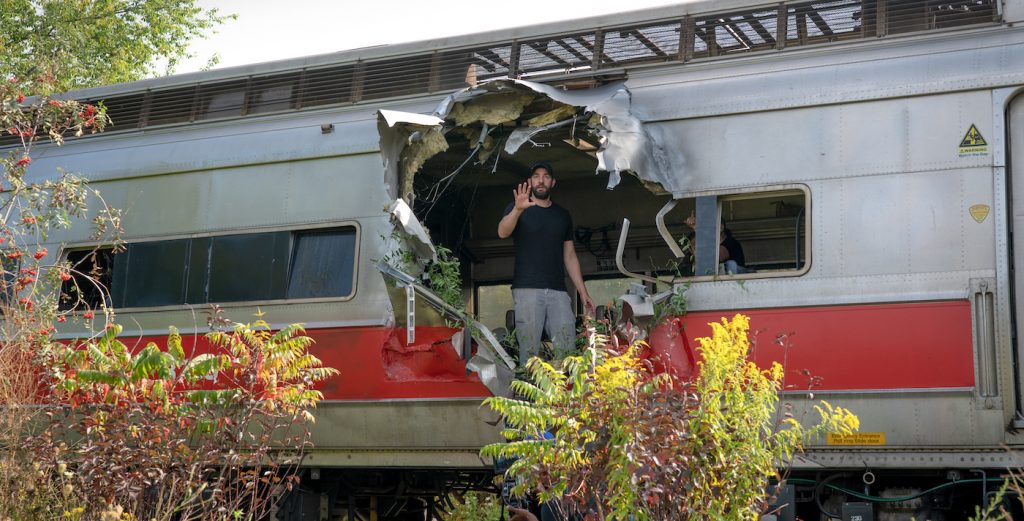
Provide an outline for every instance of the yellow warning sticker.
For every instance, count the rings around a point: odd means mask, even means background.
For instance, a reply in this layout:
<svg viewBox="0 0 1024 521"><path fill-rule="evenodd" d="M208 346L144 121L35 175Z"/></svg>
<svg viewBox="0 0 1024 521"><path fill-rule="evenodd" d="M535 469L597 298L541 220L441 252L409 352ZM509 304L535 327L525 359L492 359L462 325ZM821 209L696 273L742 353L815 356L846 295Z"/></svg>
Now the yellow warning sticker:
<svg viewBox="0 0 1024 521"><path fill-rule="evenodd" d="M969 207L969 212L972 217L976 222L981 223L986 219L990 212L990 206L983 204L976 204Z"/></svg>
<svg viewBox="0 0 1024 521"><path fill-rule="evenodd" d="M827 436L827 445L850 446L878 446L886 444L884 432L857 432L849 434L843 434L829 433Z"/></svg>
<svg viewBox="0 0 1024 521"><path fill-rule="evenodd" d="M958 151L960 157L980 156L988 154L988 147L987 143L974 123L970 127L959 144Z"/></svg>

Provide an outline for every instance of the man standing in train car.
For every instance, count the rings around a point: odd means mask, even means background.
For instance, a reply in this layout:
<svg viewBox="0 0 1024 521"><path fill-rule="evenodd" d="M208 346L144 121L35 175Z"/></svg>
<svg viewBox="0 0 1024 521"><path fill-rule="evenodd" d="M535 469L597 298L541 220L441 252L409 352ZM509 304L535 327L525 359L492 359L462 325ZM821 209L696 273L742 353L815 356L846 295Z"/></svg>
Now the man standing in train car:
<svg viewBox="0 0 1024 521"><path fill-rule="evenodd" d="M529 179L514 190L514 201L506 207L498 227L499 238L513 237L515 252L514 274L512 288L520 363L524 365L530 358L539 355L542 331L546 331L553 342L555 358L561 358L574 347L575 331L575 318L570 297L566 291L565 276L567 272L579 294L588 314L593 313L593 303L584 284L578 259L573 242L573 224L569 212L551 200L551 191L556 183L552 167L546 163L537 163L532 167Z"/></svg>

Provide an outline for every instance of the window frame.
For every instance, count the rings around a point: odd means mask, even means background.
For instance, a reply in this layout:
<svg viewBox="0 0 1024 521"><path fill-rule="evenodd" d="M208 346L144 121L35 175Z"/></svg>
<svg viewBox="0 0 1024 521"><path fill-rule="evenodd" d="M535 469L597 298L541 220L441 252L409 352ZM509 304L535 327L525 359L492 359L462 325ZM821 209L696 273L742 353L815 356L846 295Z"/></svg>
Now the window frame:
<svg viewBox="0 0 1024 521"><path fill-rule="evenodd" d="M711 196L716 197L717 215L715 228L715 237L721 232L722 214L722 201L735 201L768 197L770 193L789 192L801 192L804 198L803 229L804 229L803 244L804 263L799 269L737 274L721 274L681 277L676 282L703 282L768 279L800 277L806 275L812 267L812 230L811 223L812 205L811 190L807 185L799 183L786 184L712 190L684 193L677 200ZM718 254L716 250L716 261Z"/></svg>
<svg viewBox="0 0 1024 521"><path fill-rule="evenodd" d="M298 233L336 228L352 228L355 232L351 291L349 295L333 297L318 297L291 299L286 298L222 302L191 303L138 307L124 307L114 308L117 312L125 313L169 311L193 309L214 304L223 308L237 308L270 305L293 304L332 303L352 301L358 294L362 231L360 223L353 220L313 224L300 227L280 226L225 230L198 233L132 238L124 242L130 244L187 239L198 239L234 235L243 235L286 231L293 234ZM104 243L91 241L87 242L65 244L61 248L59 259L66 260L68 253L85 249L109 246ZM294 252L290 251L286 273L290 274L291 263Z"/></svg>

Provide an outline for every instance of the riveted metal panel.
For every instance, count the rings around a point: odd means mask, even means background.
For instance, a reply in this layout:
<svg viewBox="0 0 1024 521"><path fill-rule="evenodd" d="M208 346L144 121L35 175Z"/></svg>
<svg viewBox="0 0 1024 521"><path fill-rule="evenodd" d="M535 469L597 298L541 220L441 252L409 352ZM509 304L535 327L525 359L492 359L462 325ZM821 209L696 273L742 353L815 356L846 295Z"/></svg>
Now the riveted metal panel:
<svg viewBox="0 0 1024 521"><path fill-rule="evenodd" d="M317 408L317 424L311 428L316 447L320 449L399 449L413 447L424 449L456 449L475 448L500 440L499 427L494 426L499 416L482 406L479 399L462 400L454 399L429 401L323 402ZM450 429L450 423L459 418L460 429Z"/></svg>
<svg viewBox="0 0 1024 521"><path fill-rule="evenodd" d="M387 199L382 183L382 171L379 155L373 154L255 165L93 183L110 206L125 210L124 226L129 240L135 237L153 237L266 227L341 220L356 217L382 217ZM56 232L53 241L79 241L88 234L89 222L76 222L72 230Z"/></svg>
<svg viewBox="0 0 1024 521"><path fill-rule="evenodd" d="M730 63L689 64L685 66L660 68L632 74L628 83L642 111L638 115L648 121L683 119L713 115L743 113L922 95L962 90L987 89L1024 82L1024 35L1020 31L1005 29L993 31L974 31L925 37L882 45L854 44L840 51L820 49L784 55L737 60ZM682 80L687 95L674 95ZM756 78L757 89L750 89L752 78Z"/></svg>
<svg viewBox="0 0 1024 521"><path fill-rule="evenodd" d="M843 406L857 414L861 422L860 433L884 433L885 443L881 446L860 448L864 450L962 446L999 448L1003 440L1002 408L999 398L994 398L990 409L978 402L972 390L958 391L915 392L910 390L881 393L827 392L815 393L815 400L824 399L834 406ZM812 422L818 417L803 398L787 395L782 401L792 403L796 417ZM827 445L823 439L813 445L822 449L838 447ZM921 369L911 368L907 370L924 370L923 365Z"/></svg>
<svg viewBox="0 0 1024 521"><path fill-rule="evenodd" d="M687 191L698 191L869 175L967 168L992 165L991 155L960 157L959 144L972 123L985 135L992 135L991 95L985 92L961 93L790 110L679 120L657 124L664 143L674 143L681 161L682 183Z"/></svg>
<svg viewBox="0 0 1024 521"><path fill-rule="evenodd" d="M1024 458L1018 453L999 448L993 448L985 451L948 449L936 450L891 450L887 451L871 450L838 450L834 451L814 450L795 458L793 467L799 469L810 469L821 468L826 469L847 468L862 469L869 468L920 469L953 468L967 469L980 467L987 468L1019 468L1024 465Z"/></svg>

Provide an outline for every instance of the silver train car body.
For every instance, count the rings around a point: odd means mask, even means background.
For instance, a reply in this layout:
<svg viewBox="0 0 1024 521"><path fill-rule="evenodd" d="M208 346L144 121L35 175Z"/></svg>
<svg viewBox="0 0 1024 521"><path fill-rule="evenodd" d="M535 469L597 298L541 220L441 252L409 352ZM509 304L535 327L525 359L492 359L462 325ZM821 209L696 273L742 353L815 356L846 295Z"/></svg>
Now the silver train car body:
<svg viewBox="0 0 1024 521"><path fill-rule="evenodd" d="M494 230L511 188L533 159L552 160L559 175L554 198L573 212L584 275L601 296L630 288L613 262L624 216L634 225L619 255L626 271L653 279L675 254L658 227L675 240L685 235L681 219L692 210L709 223L725 222L747 250L750 273L695 276L687 289L692 339L704 319L751 311L766 353L773 338L790 334L791 350L810 371L827 375L814 395L854 410L862 420L862 438L824 441L794 462L794 475L820 480L831 472L847 472L850 488L881 477L874 490L919 491L932 485L1023 463L1010 448L1024 444L1018 316L1024 296L1018 228L1024 221L1024 54L1024 2L861 2L761 4L731 1L698 3L570 22L161 78L70 93L77 98L106 101L115 118L110 133L40 148L30 173L43 177L60 167L87 175L110 205L124 209L128 244L190 242L255 233L291 233L292 252L301 233L343 229L355 246L344 251L353 274L345 295L252 297L221 303L235 321L262 309L275 325L303 321L319 338L319 355L342 372L318 411L309 490L342 509L369 509L369 496L388 497L397 482L421 485L424 505L451 486L486 486L490 464L477 457L479 446L497 439L493 417L478 405L489 392L454 340L424 348L452 350L444 361L408 362L408 309L378 265L389 256L396 227L387 209L403 192L403 179L387 177L387 167L404 159L382 145L383 111L439 116L447 130L471 127L437 111L453 91L509 75L534 82L509 89L533 90L536 115L556 104L544 85L575 96L611 85L628 94L628 111L658 152L658 163L598 164L599 123L581 123L534 136L513 155L472 156L474 139L448 136L450 150L426 157L407 184L418 194L413 209L436 243L450 246L463 260L464 292L470 307L491 330L503 326L512 251ZM167 326L204 331L203 306L192 301L145 305L144 295L118 311L120 322L144 337L163 335ZM55 256L92 247L85 224L51 237ZM394 350L362 337L358 358L343 331L395 330ZM416 328L444 325L422 296L415 308ZM942 26L946 6L967 13L986 5L983 17ZM295 93L321 80L320 103L298 104ZM369 81L378 62L398 70L374 92ZM349 81L342 101L327 99L335 82ZM608 170L623 170L620 186L608 191ZM798 408L807 403L805 391L786 395ZM651 295L665 288L640 279ZM423 485L425 476L440 476L441 485ZM119 129L118 106L131 127ZM924 512L921 505L889 515ZM861 27L834 25L848 17Z"/></svg>

